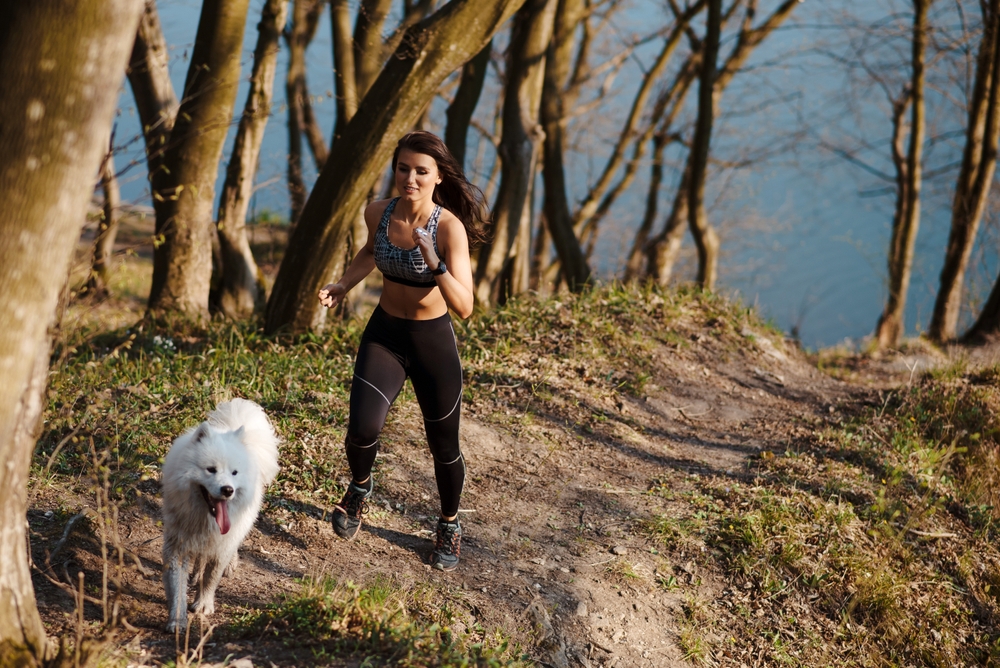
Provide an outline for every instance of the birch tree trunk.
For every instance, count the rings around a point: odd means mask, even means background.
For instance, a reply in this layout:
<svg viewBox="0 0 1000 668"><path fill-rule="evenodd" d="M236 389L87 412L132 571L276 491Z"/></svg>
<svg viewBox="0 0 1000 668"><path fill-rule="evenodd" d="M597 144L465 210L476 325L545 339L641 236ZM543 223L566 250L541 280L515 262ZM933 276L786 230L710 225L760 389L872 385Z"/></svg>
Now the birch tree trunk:
<svg viewBox="0 0 1000 668"><path fill-rule="evenodd" d="M265 331L272 333L280 329L303 331L321 327L327 310L320 305L316 295L321 287L337 276L331 276L344 252L348 233L359 210L392 154L398 138L412 127L445 78L486 45L500 26L515 13L525 0L452 0L432 15L407 29L393 57L389 59L337 143L337 155L351 156L351 160L330 160L320 174L291 239L267 305Z"/></svg>
<svg viewBox="0 0 1000 668"><path fill-rule="evenodd" d="M934 341L943 342L955 339L961 306L965 273L991 188L995 171L1000 130L1000 29L1000 0L989 0L984 18L984 31L978 55L972 99L970 103L963 158L953 201L951 226L939 288L927 336Z"/></svg>
<svg viewBox="0 0 1000 668"><path fill-rule="evenodd" d="M475 279L477 296L481 304L503 303L509 296L527 289L528 283L513 267L514 256L526 249L530 254L530 243L517 243L522 224L530 230L531 209L530 192L543 133L539 120L546 52L552 33L557 0L527 0L518 12L514 20L508 52L507 78L502 120L502 135L499 151L501 158L501 180L493 212L494 231L491 241L483 246L479 255ZM529 266L529 258L522 258L524 267Z"/></svg>
<svg viewBox="0 0 1000 668"><path fill-rule="evenodd" d="M253 256L246 233L246 217L253 190L254 177L258 166L261 145L269 117L281 34L287 17L288 0L268 0L263 8L259 24L249 91L234 143L220 200L217 222L221 261L217 307L230 318L240 319L250 315L261 300L264 289L263 281Z"/></svg>
<svg viewBox="0 0 1000 668"><path fill-rule="evenodd" d="M149 302L149 312L160 315L175 315L194 320L207 318L211 273L211 242L217 171L224 143L232 117L240 72L240 58L249 0L204 0L182 100L164 161L171 187L164 191L164 217L157 216L156 233L163 241L154 251L153 279Z"/></svg>
<svg viewBox="0 0 1000 668"><path fill-rule="evenodd" d="M877 348L884 349L898 346L904 330L906 298L912 271L914 247L920 220L920 196L922 184L922 154L926 134L925 121L925 54L927 42L927 15L931 0L913 0L914 16L912 46L912 69L909 95L911 110L909 144L906 156L906 168L900 190L889 255L889 292L887 302L876 328L875 337Z"/></svg>
<svg viewBox="0 0 1000 668"><path fill-rule="evenodd" d="M28 473L41 410L49 349L47 331L52 322L58 297L85 215L96 173L107 146L120 83L124 74L142 6L141 0L40 0L5 3L0 9L0 79L5 84L0 106L3 131L0 135L0 199L6 213L0 221L0 277L6 293L0 307L0 427L0 545L0 666L36 666L46 659L48 644L37 610L27 556L26 514Z"/></svg>

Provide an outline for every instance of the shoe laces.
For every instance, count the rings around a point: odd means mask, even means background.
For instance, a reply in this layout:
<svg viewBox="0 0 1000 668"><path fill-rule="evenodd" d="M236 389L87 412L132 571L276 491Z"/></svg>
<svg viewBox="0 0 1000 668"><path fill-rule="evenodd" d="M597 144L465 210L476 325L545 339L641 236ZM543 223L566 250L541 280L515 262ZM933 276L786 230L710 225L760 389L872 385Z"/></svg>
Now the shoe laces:
<svg viewBox="0 0 1000 668"><path fill-rule="evenodd" d="M459 556L461 537L459 523L438 522L435 550L439 552Z"/></svg>
<svg viewBox="0 0 1000 668"><path fill-rule="evenodd" d="M368 512L367 498L369 490L363 492L359 492L357 487L351 484L343 502L344 507L350 517L357 517Z"/></svg>

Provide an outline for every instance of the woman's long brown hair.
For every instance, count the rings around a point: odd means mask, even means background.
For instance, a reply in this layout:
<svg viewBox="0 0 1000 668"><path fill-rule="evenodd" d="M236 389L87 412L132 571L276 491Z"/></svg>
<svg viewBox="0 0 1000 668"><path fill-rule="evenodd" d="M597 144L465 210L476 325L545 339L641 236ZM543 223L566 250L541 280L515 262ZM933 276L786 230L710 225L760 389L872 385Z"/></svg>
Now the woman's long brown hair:
<svg viewBox="0 0 1000 668"><path fill-rule="evenodd" d="M441 139L432 133L424 131L416 131L404 135L398 142L392 158L392 168L394 175L400 151L404 149L432 157L436 162L442 181L436 185L432 199L438 204L452 212L465 226L471 248L486 242L489 238L489 213L482 191L468 180L462 168Z"/></svg>

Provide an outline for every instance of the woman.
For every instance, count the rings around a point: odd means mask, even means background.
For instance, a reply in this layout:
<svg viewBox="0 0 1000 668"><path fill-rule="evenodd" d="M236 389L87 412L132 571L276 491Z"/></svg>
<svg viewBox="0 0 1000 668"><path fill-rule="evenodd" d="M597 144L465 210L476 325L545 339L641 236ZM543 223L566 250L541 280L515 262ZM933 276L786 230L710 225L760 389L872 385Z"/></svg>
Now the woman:
<svg viewBox="0 0 1000 668"><path fill-rule="evenodd" d="M389 409L409 375L422 412L440 498L441 512L431 565L447 572L458 566L462 531L457 515L466 470L458 439L463 373L448 309L465 319L472 313L474 301L469 246L484 239L484 210L481 191L470 183L442 141L430 132L413 132L400 139L394 153L392 167L399 198L373 202L364 210L369 237L339 281L326 286L318 293L321 304L331 308L342 301L346 293L377 266L385 280L380 300L365 329L356 359L346 443L346 454L353 478L340 504L335 507L332 520L335 533L348 540L356 536L373 487L371 471L378 449L378 437Z"/></svg>

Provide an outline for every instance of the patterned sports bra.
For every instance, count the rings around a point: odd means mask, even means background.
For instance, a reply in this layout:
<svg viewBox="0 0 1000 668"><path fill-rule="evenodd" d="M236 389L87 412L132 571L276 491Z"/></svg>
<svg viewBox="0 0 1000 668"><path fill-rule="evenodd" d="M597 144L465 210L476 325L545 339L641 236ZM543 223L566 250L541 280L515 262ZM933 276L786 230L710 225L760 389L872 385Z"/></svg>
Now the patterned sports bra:
<svg viewBox="0 0 1000 668"><path fill-rule="evenodd" d="M429 288L436 287L436 282L418 247L403 249L393 244L388 238L388 228L390 216L399 198L394 198L387 206L382 216L375 234L374 247L374 257L376 266L381 272L386 280L413 287ZM436 241L438 225L441 211L441 207L437 205L429 218L425 228L431 236L435 251L441 257Z"/></svg>

